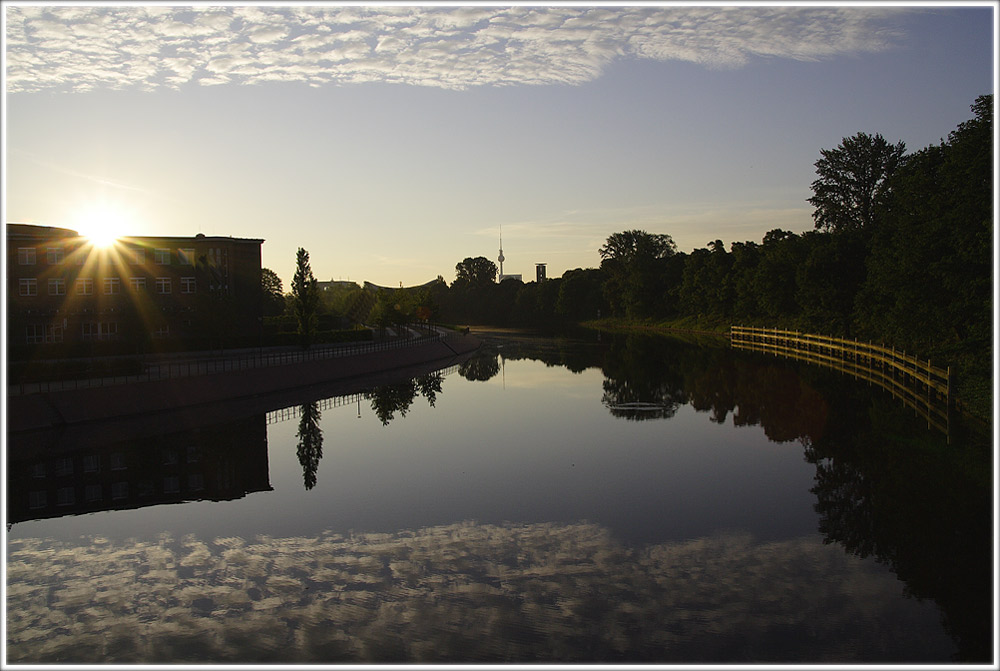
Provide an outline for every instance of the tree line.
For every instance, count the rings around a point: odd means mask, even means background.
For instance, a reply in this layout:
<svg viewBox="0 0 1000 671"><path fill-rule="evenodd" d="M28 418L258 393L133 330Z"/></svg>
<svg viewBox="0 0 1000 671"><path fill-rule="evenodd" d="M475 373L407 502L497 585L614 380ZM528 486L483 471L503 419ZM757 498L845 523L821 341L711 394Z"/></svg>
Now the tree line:
<svg viewBox="0 0 1000 671"><path fill-rule="evenodd" d="M511 278L497 284L497 265L483 257L467 257L456 265L456 278L450 286L442 278L417 290L391 290L364 299L362 290L341 297L339 305L320 306L321 311L386 324L420 320L512 326L553 327L608 318L645 323L685 321L696 327L720 328L732 323L800 330L885 343L965 367L989 370L992 347L993 95L983 95L971 107L974 117L962 123L938 144L907 154L904 142L890 143L878 134L857 133L832 149L822 149L815 164L817 179L811 184L814 230L800 233L774 228L760 240L726 243L718 239L688 253L680 252L669 235L629 229L610 235L599 251L600 267L569 270L559 278L525 283ZM302 299L296 289L286 302L290 308Z"/></svg>

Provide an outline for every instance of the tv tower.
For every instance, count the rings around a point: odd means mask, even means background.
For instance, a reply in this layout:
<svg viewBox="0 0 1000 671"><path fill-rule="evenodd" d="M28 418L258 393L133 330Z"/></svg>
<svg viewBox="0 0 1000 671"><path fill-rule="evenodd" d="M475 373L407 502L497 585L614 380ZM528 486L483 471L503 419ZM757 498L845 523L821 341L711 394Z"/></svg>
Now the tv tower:
<svg viewBox="0 0 1000 671"><path fill-rule="evenodd" d="M502 247L502 224L500 227L500 239L499 237L500 246L498 259L499 263L499 276L498 281L503 278L503 265L504 257Z"/></svg>

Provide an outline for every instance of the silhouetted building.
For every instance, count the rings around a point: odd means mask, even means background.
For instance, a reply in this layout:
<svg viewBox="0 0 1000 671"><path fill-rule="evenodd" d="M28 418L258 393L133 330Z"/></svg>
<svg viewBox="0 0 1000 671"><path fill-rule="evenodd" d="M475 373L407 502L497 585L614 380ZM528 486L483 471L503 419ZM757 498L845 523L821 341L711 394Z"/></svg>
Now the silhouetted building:
<svg viewBox="0 0 1000 671"><path fill-rule="evenodd" d="M261 240L199 235L192 237L126 237L103 249L71 230L24 224L7 224L8 342L14 348L98 342L118 342L137 345L151 339L203 338L216 337L223 333L257 335L262 311L261 274Z"/></svg>
<svg viewBox="0 0 1000 671"><path fill-rule="evenodd" d="M543 282L546 278L546 263L536 263L536 282Z"/></svg>

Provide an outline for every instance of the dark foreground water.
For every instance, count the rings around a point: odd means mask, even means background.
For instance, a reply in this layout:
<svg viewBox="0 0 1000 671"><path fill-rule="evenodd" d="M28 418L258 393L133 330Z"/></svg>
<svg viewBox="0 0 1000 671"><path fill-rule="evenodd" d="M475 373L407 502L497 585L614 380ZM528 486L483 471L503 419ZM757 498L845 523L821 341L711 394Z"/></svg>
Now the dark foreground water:
<svg viewBox="0 0 1000 671"><path fill-rule="evenodd" d="M7 563L7 654L9 662L199 663L476 662L819 663L990 662L993 641L992 450L990 433L953 420L948 436L930 429L889 394L816 367L679 340L605 336L584 341L519 338L448 369L334 398L314 398L270 414L203 413L180 420L92 427L58 436L9 436Z"/></svg>

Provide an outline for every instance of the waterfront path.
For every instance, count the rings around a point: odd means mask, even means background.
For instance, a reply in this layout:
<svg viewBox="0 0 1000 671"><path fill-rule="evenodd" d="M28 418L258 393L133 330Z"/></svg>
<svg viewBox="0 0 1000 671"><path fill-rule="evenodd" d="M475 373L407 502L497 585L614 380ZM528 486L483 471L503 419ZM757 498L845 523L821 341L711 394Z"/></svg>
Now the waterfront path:
<svg viewBox="0 0 1000 671"><path fill-rule="evenodd" d="M278 346L230 350L150 354L139 357L141 372L133 374L81 376L71 379L16 383L7 386L7 397L29 394L83 389L228 372L247 369L285 365L307 361L351 356L412 346L434 339L443 340L451 332L440 327L431 326L424 330L409 329L398 333L388 328L384 337L363 341L314 345L305 350L298 346ZM125 356L116 358L135 361L135 356Z"/></svg>
<svg viewBox="0 0 1000 671"><path fill-rule="evenodd" d="M437 361L444 362L479 349L481 342L473 336L452 332L436 331L419 338L394 337L370 342L318 347L295 351L249 351L226 357L190 357L186 359L154 362L143 374L43 384L44 388L28 393L7 393L7 431L20 431L154 413L177 408L248 398L296 388L367 376Z"/></svg>

